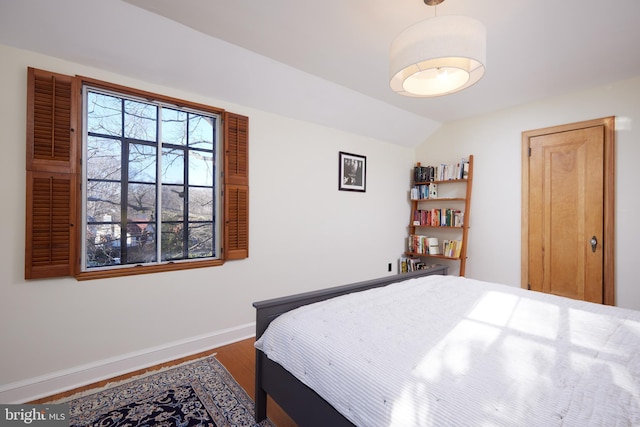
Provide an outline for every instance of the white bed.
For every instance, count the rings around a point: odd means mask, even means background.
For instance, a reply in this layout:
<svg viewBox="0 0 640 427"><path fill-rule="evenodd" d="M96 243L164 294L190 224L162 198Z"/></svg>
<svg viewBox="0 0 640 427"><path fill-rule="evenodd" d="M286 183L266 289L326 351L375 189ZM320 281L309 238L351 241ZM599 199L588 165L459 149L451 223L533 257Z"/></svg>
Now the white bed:
<svg viewBox="0 0 640 427"><path fill-rule="evenodd" d="M348 420L358 426L451 426L640 426L640 312L578 301L516 288L458 277L433 275L347 295L304 306L281 315L271 323L256 343L256 348L318 394Z"/></svg>

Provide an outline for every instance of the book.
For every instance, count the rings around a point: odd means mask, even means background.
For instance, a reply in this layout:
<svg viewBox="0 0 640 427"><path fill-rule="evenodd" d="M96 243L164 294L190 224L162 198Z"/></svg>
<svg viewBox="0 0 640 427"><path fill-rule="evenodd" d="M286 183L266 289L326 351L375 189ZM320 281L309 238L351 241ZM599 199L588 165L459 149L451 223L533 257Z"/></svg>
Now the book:
<svg viewBox="0 0 640 427"><path fill-rule="evenodd" d="M430 222L429 225L435 227L440 225L440 210L438 209L432 209L431 212Z"/></svg>
<svg viewBox="0 0 640 427"><path fill-rule="evenodd" d="M459 258L461 255L462 245L462 241L460 240L458 240L457 243L455 250L454 257Z"/></svg>
<svg viewBox="0 0 640 427"><path fill-rule="evenodd" d="M442 254L448 257L455 258L459 258L461 254L462 244L462 240L445 240L442 244Z"/></svg>
<svg viewBox="0 0 640 427"><path fill-rule="evenodd" d="M430 198L429 193L429 189L430 185L428 184L419 184L421 185L416 185L411 188L410 193L410 199L413 200L421 200Z"/></svg>
<svg viewBox="0 0 640 427"><path fill-rule="evenodd" d="M428 198L434 199L438 197L438 187L436 183L430 183L428 186Z"/></svg>
<svg viewBox="0 0 640 427"><path fill-rule="evenodd" d="M407 259L408 258L402 257L398 259L398 271L402 273L404 273L408 272Z"/></svg>
<svg viewBox="0 0 640 427"><path fill-rule="evenodd" d="M459 210L455 210L454 214L453 215L453 226L456 227L463 227L464 223L464 214L463 212Z"/></svg>
<svg viewBox="0 0 640 427"><path fill-rule="evenodd" d="M416 184L434 181L435 179L435 168L432 166L415 166L414 169L414 183Z"/></svg>
<svg viewBox="0 0 640 427"><path fill-rule="evenodd" d="M459 162L448 164L442 163L436 166L416 166L414 169L414 183L420 183L436 181L444 181L466 179L468 178L469 166L469 160L463 157Z"/></svg>
<svg viewBox="0 0 640 427"><path fill-rule="evenodd" d="M437 237L430 237L429 236L428 241L429 254L441 254L440 249L439 242Z"/></svg>
<svg viewBox="0 0 640 427"><path fill-rule="evenodd" d="M432 268L437 266L437 264L432 264L428 265L419 258L415 257L411 257L401 256L398 261L398 271L403 273Z"/></svg>
<svg viewBox="0 0 640 427"><path fill-rule="evenodd" d="M428 246L427 237L422 235L417 235L414 234L410 235L407 243L408 251L409 253L422 254L428 254Z"/></svg>

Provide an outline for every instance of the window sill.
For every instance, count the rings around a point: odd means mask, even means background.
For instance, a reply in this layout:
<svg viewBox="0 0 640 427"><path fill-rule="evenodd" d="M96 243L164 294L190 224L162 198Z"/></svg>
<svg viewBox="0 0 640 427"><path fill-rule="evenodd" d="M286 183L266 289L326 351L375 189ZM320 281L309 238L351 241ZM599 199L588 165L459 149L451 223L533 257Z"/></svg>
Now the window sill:
<svg viewBox="0 0 640 427"><path fill-rule="evenodd" d="M102 270L89 271L81 272L75 275L76 280L81 281L108 278L120 277L154 273L173 271L185 270L198 268L213 267L222 265L225 261L218 259L216 260L190 261L180 262L171 262L163 264L153 265L145 265L132 266Z"/></svg>

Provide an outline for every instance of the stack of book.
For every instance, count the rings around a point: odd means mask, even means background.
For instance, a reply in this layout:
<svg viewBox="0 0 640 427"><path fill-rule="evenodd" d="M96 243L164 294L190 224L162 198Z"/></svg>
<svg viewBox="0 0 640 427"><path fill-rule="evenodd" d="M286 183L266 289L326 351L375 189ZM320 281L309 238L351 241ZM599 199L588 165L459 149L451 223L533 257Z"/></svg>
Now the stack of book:
<svg viewBox="0 0 640 427"><path fill-rule="evenodd" d="M411 188L411 200L437 199L438 196L437 189L437 183L431 183L429 184L420 184L416 185Z"/></svg>
<svg viewBox="0 0 640 427"><path fill-rule="evenodd" d="M426 264L419 258L400 257L399 262L399 271L403 273L414 271L421 269Z"/></svg>
<svg viewBox="0 0 640 427"><path fill-rule="evenodd" d="M459 258L461 254L462 246L462 240L444 240L443 243L443 255L454 258Z"/></svg>
<svg viewBox="0 0 640 427"><path fill-rule="evenodd" d="M413 234L409 236L408 243L408 253L423 255L441 255L453 258L459 258L462 250L462 240L444 240L441 247L438 237L430 237L426 236Z"/></svg>
<svg viewBox="0 0 640 427"><path fill-rule="evenodd" d="M469 160L463 157L459 162L452 164L445 164L443 163L437 166L416 166L414 169L414 181L416 184L434 181L441 181L467 179L469 168Z"/></svg>
<svg viewBox="0 0 640 427"><path fill-rule="evenodd" d="M427 264L419 258L411 257L401 257L399 260L399 264L398 271L402 273L410 272L420 270L429 269L438 266L438 264Z"/></svg>
<svg viewBox="0 0 640 427"><path fill-rule="evenodd" d="M412 226L448 227L462 227L464 224L464 214L461 210L450 208L440 208L442 209L416 210L413 213Z"/></svg>
<svg viewBox="0 0 640 427"><path fill-rule="evenodd" d="M408 252L418 254L439 254L441 253L438 239L439 238L413 234L409 236L408 245Z"/></svg>

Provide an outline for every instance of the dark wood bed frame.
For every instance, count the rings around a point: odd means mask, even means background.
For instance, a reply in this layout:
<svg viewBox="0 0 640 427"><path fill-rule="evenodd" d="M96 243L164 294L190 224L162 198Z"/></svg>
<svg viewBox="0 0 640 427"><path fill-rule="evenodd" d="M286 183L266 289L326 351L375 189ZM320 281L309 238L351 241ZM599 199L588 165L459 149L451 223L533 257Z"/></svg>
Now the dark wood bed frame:
<svg viewBox="0 0 640 427"><path fill-rule="evenodd" d="M310 427L333 426L331 427L352 426L354 425L349 421L316 393L301 382L278 364L268 359L260 350L256 350L255 409L257 423L267 418L267 395L271 396L286 413L301 426ZM395 275L314 291L252 303L256 310L256 339L260 337L271 322L280 315L298 307L342 295L373 288L379 287L413 278L431 275L446 275L448 270L447 266L438 265L430 268L400 275Z"/></svg>

